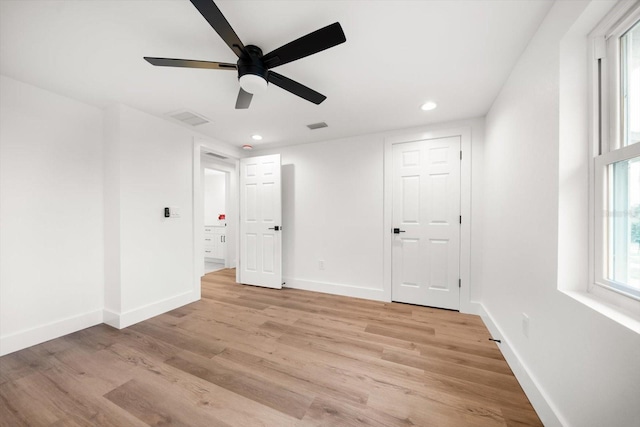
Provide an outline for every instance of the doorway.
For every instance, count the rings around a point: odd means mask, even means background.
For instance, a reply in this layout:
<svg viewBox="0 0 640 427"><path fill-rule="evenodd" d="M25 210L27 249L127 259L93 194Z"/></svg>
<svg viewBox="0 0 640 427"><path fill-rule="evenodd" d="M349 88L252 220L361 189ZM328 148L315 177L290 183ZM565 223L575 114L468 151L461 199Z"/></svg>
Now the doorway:
<svg viewBox="0 0 640 427"><path fill-rule="evenodd" d="M235 155L208 141L195 137L193 143L193 250L194 289L199 294L201 290L201 279L205 274L205 255L218 265L212 266L207 266L209 271L216 269L224 262L224 268L231 269L236 268L237 252L238 200L237 173L239 160ZM210 169L224 174L224 212L218 212L221 208L210 208L205 210L205 169ZM212 258L214 254L205 253L205 246L211 246L222 239L224 253L222 257ZM213 227L204 226L224 226L224 235L220 236ZM225 215L225 222L223 223L218 219L221 213ZM206 238L205 234L212 234ZM207 216L205 221L205 212Z"/></svg>
<svg viewBox="0 0 640 427"><path fill-rule="evenodd" d="M203 240L204 250L204 273L207 274L225 268L227 261L227 246L226 242L227 210L226 206L227 184L228 181L226 172L210 167L206 166L203 169L203 178L202 182L203 194L204 236Z"/></svg>

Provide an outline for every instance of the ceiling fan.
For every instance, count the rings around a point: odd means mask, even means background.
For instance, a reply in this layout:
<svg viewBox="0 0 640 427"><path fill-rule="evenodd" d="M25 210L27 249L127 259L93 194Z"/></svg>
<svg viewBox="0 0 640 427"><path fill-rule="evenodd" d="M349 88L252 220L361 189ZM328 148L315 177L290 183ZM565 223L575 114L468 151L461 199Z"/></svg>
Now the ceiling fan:
<svg viewBox="0 0 640 427"><path fill-rule="evenodd" d="M200 13L204 17L223 40L239 58L236 64L195 60L149 57L143 58L154 66L162 66L226 70L237 70L240 88L236 103L235 109L245 109L249 107L254 93L264 92L267 88L269 82L289 92L318 105L325 100L325 96L270 69L314 54L347 41L342 28L338 22L330 25L308 34L263 55L262 50L254 45L243 45L239 38L213 0L190 0Z"/></svg>

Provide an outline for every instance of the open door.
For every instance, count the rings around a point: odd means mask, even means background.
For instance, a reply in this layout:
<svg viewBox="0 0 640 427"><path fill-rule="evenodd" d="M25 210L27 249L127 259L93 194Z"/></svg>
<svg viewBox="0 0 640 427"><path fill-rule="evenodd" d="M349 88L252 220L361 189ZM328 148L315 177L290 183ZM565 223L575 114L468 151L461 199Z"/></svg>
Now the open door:
<svg viewBox="0 0 640 427"><path fill-rule="evenodd" d="M240 283L280 289L282 286L282 266L281 219L282 215L281 204L281 171L280 154L240 159L240 244L239 277Z"/></svg>

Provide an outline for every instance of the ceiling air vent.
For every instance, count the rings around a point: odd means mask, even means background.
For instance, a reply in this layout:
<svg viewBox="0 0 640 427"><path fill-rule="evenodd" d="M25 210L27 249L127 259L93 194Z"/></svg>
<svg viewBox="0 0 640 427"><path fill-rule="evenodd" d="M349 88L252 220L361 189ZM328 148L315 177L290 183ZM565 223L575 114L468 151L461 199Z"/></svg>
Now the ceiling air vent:
<svg viewBox="0 0 640 427"><path fill-rule="evenodd" d="M205 154L212 157L220 159L228 159L227 157L217 154L209 152L206 152Z"/></svg>
<svg viewBox="0 0 640 427"><path fill-rule="evenodd" d="M177 112L171 113L170 112L169 116L174 119L187 124L191 126L197 126L205 124L211 121L202 116L198 114L185 110Z"/></svg>
<svg viewBox="0 0 640 427"><path fill-rule="evenodd" d="M308 128L312 130L320 129L321 128L325 128L329 126L324 122L318 122L320 123L316 123L307 125Z"/></svg>

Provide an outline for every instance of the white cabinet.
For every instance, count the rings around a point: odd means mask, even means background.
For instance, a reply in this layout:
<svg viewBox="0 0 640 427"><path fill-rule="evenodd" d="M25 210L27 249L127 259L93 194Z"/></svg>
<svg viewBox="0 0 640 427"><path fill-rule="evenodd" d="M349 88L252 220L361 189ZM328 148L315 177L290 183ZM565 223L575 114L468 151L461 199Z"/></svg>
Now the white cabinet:
<svg viewBox="0 0 640 427"><path fill-rule="evenodd" d="M210 258L224 260L226 253L226 241L225 226L204 226L204 258Z"/></svg>

